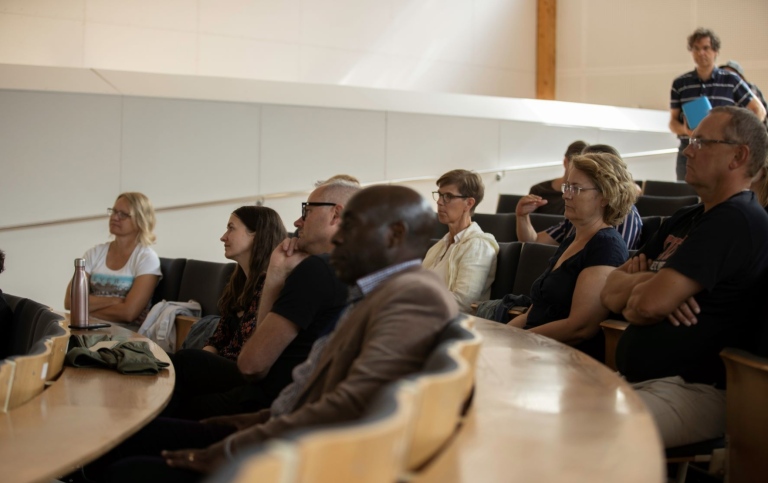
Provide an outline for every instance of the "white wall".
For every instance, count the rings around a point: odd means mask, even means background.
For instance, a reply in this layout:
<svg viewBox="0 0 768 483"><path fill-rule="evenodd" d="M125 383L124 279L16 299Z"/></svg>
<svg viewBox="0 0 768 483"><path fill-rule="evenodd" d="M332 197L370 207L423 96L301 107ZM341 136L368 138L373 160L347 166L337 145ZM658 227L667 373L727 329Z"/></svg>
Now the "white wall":
<svg viewBox="0 0 768 483"><path fill-rule="evenodd" d="M108 239L106 210L122 190L146 192L158 210L156 251L162 256L224 261L220 241L229 212L241 204L262 198L281 215L288 228L299 215L300 203L316 181L341 172L357 176L363 183L403 181L427 197L441 173L459 167L483 171L487 197L478 211L494 212L498 193L522 193L539 180L558 176L564 148L575 139L612 144L624 153L674 148L676 139L666 131L666 112L526 100L482 98L446 94L414 97L408 93L336 88L330 97L328 89L308 86L280 87L286 99L303 99L304 105L34 91L0 90L0 156L3 166L0 182L0 248L7 252L7 271L0 276L0 286L5 292L22 294L60 309L63 290L72 272L72 261L90 247ZM674 155L628 159L637 178L672 179ZM66 221L97 216L98 220Z"/></svg>
<svg viewBox="0 0 768 483"><path fill-rule="evenodd" d="M454 92L513 97L534 97L535 72L535 0L130 0L0 0L0 63L87 68L361 86L422 91Z"/></svg>
<svg viewBox="0 0 768 483"><path fill-rule="evenodd" d="M536 0L114 0L0 0L0 63L296 82L527 98L535 97ZM764 0L560 0L557 4L557 100L666 110L672 78L694 68L684 39L699 26L713 28L722 37L721 63L733 58L742 64L749 79L768 92L768 3Z"/></svg>
<svg viewBox="0 0 768 483"><path fill-rule="evenodd" d="M695 67L687 48L686 38L698 27L711 28L722 40L718 65L732 59L741 63L749 80L765 91L768 87L768 1L764 0L559 0L557 14L557 61L556 95L558 100L657 109L669 109L669 90L673 79Z"/></svg>

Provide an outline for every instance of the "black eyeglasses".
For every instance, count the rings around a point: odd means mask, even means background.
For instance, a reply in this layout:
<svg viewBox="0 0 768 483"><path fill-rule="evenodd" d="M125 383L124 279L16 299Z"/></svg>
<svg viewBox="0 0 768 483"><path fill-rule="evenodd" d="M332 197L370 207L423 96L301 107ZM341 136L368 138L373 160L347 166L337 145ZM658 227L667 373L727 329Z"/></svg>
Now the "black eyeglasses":
<svg viewBox="0 0 768 483"><path fill-rule="evenodd" d="M461 199L472 198L469 196L455 195L451 193L441 193L438 191L434 191L432 193L434 201L439 201L442 199L443 203L447 204L451 202L455 199Z"/></svg>
<svg viewBox="0 0 768 483"><path fill-rule="evenodd" d="M336 203L324 202L302 202L301 205L301 216L302 220L306 220L307 213L307 209L305 209L309 206L336 206Z"/></svg>
<svg viewBox="0 0 768 483"><path fill-rule="evenodd" d="M690 139L690 143L696 150L700 150L705 145L714 144L718 144L737 145L744 144L735 141L725 140L715 140L707 139L699 137L694 137Z"/></svg>
<svg viewBox="0 0 768 483"><path fill-rule="evenodd" d="M578 196L582 191L586 191L593 190L599 191L599 188L586 188L575 186L571 184L567 183L563 183L561 186L561 191L564 193L568 193L574 196Z"/></svg>
<svg viewBox="0 0 768 483"><path fill-rule="evenodd" d="M120 220L121 221L131 217L132 216L128 213L114 209L115 208L107 208L107 212L110 217L114 215L116 215L119 221Z"/></svg>

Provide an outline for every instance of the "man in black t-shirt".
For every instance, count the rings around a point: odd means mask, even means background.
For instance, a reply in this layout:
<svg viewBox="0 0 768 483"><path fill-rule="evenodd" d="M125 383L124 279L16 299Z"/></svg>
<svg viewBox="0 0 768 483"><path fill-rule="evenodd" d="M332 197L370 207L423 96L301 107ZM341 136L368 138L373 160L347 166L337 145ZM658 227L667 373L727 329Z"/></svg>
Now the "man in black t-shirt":
<svg viewBox="0 0 768 483"><path fill-rule="evenodd" d="M635 257L609 275L601 298L604 305L614 312L623 314L630 325L620 339L617 351L617 368L634 387L653 415L666 447L673 447L723 436L725 427L725 373L718 353L726 346L755 350L754 342L761 331L757 315L768 286L768 217L749 189L751 178L764 166L768 150L768 136L759 119L749 111L733 107L716 107L697 127L685 152L687 161L685 181L696 189L703 203L677 211Z"/></svg>
<svg viewBox="0 0 768 483"><path fill-rule="evenodd" d="M255 332L246 342L238 358L238 367L244 375L257 378L279 376L277 394L291 379L291 371L295 365L305 360L315 340L333 329L337 318L346 303L347 288L337 277L329 262L329 253L333 250L332 237L336 234L341 218L342 211L348 200L360 189L359 185L343 180L331 180L317 187L302 205L301 216L294 222L298 236L287 239L275 249L271 257L260 302ZM259 338L254 335L267 335Z"/></svg>
<svg viewBox="0 0 768 483"><path fill-rule="evenodd" d="M242 348L235 368L202 351L182 351L172 357L177 371L177 383L172 401L162 416L197 420L210 417L256 411L270 406L281 390L291 382L293 368L306 359L315 340L332 331L347 301L347 286L339 280L329 262L329 254L333 248L331 241L341 220L341 213L348 200L360 189L358 184L336 179L320 184L302 205L301 215L294 224L298 229L298 236L287 239L275 249L270 259L260 300L256 326Z"/></svg>

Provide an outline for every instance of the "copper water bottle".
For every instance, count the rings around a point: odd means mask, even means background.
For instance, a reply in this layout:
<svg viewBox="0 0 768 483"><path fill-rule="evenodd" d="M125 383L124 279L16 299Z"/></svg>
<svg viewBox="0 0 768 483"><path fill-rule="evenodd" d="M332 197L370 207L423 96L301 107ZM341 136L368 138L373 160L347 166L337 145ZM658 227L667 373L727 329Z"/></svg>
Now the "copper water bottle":
<svg viewBox="0 0 768 483"><path fill-rule="evenodd" d="M71 285L70 324L76 327L87 327L89 316L89 289L88 280L85 270L85 259L81 258L75 258L75 271L73 276Z"/></svg>

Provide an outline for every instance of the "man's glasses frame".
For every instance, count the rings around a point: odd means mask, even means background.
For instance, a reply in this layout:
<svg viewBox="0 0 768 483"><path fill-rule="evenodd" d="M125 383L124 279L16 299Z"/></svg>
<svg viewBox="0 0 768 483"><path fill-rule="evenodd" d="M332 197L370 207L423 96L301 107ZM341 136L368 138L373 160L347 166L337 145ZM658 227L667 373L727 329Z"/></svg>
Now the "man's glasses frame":
<svg viewBox="0 0 768 483"><path fill-rule="evenodd" d="M567 183L563 183L561 186L561 193L568 193L576 197L583 191L588 191L593 190L600 191L600 188L587 188L575 186L571 184Z"/></svg>
<svg viewBox="0 0 768 483"><path fill-rule="evenodd" d="M114 215L116 215L118 219L118 220L122 221L126 219L131 218L131 214L111 208L107 208L106 212L110 217Z"/></svg>
<svg viewBox="0 0 768 483"><path fill-rule="evenodd" d="M438 191L433 191L432 193L434 201L440 201L442 198L443 203L447 204L451 203L455 199L464 199L471 198L471 196L457 195L450 193L441 193Z"/></svg>
<svg viewBox="0 0 768 483"><path fill-rule="evenodd" d="M716 140L708 139L700 137L691 137L689 143L694 149L698 150L702 149L703 146L711 144L741 145L742 143L736 141L726 140Z"/></svg>
<svg viewBox="0 0 768 483"><path fill-rule="evenodd" d="M302 221L306 221L307 212L306 208L313 206L336 206L338 203L324 202L301 202L301 215Z"/></svg>

